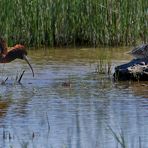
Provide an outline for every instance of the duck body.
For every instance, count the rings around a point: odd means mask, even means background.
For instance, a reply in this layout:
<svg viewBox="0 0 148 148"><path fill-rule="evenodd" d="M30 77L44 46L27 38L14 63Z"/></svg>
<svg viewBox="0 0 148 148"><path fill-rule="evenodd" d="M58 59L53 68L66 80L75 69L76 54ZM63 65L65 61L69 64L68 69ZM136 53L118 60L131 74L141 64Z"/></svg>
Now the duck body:
<svg viewBox="0 0 148 148"><path fill-rule="evenodd" d="M132 50L129 52L127 53L133 56L137 59L141 59L148 58L148 44L143 44L141 45L136 47Z"/></svg>

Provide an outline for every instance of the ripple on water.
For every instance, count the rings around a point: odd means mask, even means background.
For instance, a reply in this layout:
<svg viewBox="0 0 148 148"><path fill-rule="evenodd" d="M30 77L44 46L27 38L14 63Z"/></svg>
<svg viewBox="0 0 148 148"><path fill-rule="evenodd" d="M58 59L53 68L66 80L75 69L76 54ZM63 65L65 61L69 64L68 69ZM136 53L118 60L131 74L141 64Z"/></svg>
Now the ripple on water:
<svg viewBox="0 0 148 148"><path fill-rule="evenodd" d="M117 142L112 135L110 130L108 130L108 124L119 136L121 129L125 136L128 146L132 145L136 148L139 135L143 146L148 146L148 116L147 83L145 82L138 83L134 82L112 82L112 75L103 74L95 69L100 61L96 53L94 55L95 50L92 50L87 59L83 49L79 56L78 52L73 59L71 55L77 52L68 53L71 58L63 59L59 57L65 58L64 51L56 51L61 54L51 53L49 58L47 54L43 60L42 57L33 57L31 61L33 65L35 73L35 77L33 79L31 73L25 63L19 64L19 62L8 65L5 74L5 78L8 74L9 78L6 84L1 86L0 91L0 139L4 139L0 143L0 147L4 147L7 139L7 146L18 147L22 146L25 142L30 147L75 147L80 148L103 147L105 148L117 146ZM20 70L25 69L26 71L22 80L22 84L14 84L16 69ZM124 61L116 61L113 66ZM7 133L5 139L2 134ZM12 138L10 143L9 134ZM81 58L80 59L80 55L85 57ZM90 57L91 54L93 58Z"/></svg>

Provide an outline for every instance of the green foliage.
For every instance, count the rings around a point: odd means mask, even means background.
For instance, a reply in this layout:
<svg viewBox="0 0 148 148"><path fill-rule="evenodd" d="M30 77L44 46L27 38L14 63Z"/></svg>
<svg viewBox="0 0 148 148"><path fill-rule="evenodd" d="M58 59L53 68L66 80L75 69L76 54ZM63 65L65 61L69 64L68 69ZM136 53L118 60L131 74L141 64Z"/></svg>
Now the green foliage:
<svg viewBox="0 0 148 148"><path fill-rule="evenodd" d="M50 46L73 45L71 46L80 45L87 45L91 46L106 45L128 45L135 44L140 41L148 42L148 2L147 0L0 0L0 34L8 40L9 44L13 44L16 42L21 42L27 45L32 46L40 46L45 45Z"/></svg>

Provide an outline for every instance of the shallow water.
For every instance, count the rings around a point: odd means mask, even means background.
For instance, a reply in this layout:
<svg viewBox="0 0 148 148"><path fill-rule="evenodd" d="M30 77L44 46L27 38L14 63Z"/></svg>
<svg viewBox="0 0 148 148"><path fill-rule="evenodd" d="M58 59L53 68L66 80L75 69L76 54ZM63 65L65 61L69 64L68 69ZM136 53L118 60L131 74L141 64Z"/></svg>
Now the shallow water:
<svg viewBox="0 0 148 148"><path fill-rule="evenodd" d="M132 58L124 53L131 48L113 49L84 49L51 49L53 50L44 49L29 51L30 61L31 62L35 72L35 77L33 78L30 70L25 62L18 60L6 65L1 65L1 80L5 80L6 77L9 77L5 84L0 86L0 147L5 148L9 147L18 148L22 147L35 148L109 148L121 147L120 145L114 137L111 129L119 136L123 133L126 145L131 148L140 148L139 144L144 148L148 147L148 82L114 82L112 76L115 66L129 61ZM24 68L26 70L22 80L22 84L18 84L15 82L16 74L21 72ZM108 75L108 66L111 65L110 72Z"/></svg>

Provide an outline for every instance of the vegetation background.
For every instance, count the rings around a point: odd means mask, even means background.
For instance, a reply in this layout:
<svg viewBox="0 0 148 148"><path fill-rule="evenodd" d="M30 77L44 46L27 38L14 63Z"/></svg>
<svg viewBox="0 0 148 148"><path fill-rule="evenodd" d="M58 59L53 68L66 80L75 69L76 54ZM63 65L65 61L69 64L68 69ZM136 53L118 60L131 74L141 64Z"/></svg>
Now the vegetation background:
<svg viewBox="0 0 148 148"><path fill-rule="evenodd" d="M20 42L29 46L33 46L37 47L46 46L50 47L55 46L91 46L95 47L104 45L107 46L114 46L131 45L136 44L140 42L148 42L148 0L0 0L0 35L6 38L9 44L12 45L17 42Z"/></svg>

